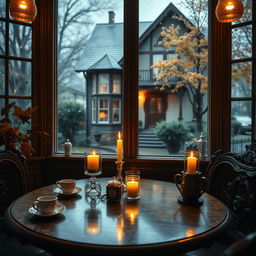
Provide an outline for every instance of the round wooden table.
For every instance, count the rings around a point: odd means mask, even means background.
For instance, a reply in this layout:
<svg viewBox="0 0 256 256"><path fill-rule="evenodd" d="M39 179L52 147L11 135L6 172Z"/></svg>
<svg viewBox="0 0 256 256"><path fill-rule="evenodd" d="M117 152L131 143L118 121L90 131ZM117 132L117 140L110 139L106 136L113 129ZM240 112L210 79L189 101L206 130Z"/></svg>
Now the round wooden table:
<svg viewBox="0 0 256 256"><path fill-rule="evenodd" d="M93 253L93 255L111 255L115 254L126 255L147 255L158 254L163 249L172 252L181 252L204 246L207 240L211 239L228 227L230 220L229 210L223 203L206 193L202 197L205 203L200 207L183 205L177 202L179 192L174 183L155 180L141 180L141 199L133 201L129 201L124 198L119 202L111 204L105 201L85 197L84 188L87 180L78 180L77 185L82 188L80 194L72 198L59 198L60 202L66 206L66 211L58 215L45 218L31 215L27 212L33 201L39 196L45 194L54 194L53 190L56 186L52 185L35 190L16 200L8 209L5 216L6 224L19 235L40 247L51 251L60 252L60 255L71 254L75 255ZM98 178L105 194L105 184L111 178Z"/></svg>

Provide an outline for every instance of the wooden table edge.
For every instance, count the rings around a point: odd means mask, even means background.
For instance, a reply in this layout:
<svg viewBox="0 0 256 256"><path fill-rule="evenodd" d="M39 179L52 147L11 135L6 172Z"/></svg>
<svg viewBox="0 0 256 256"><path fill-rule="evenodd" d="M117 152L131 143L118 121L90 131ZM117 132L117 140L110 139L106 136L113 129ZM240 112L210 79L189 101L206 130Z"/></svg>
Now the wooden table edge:
<svg viewBox="0 0 256 256"><path fill-rule="evenodd" d="M76 242L74 242L62 239L53 238L35 231L32 231L16 221L13 217L11 213L11 209L15 201L8 207L5 213L4 222L8 230L9 230L20 238L43 249L57 252L64 251L68 253L79 253L83 254L86 252L92 251L96 256L95 251L96 249L101 256L101 253L105 255L107 251L111 253L121 253L124 255L130 253L139 252L137 253L148 251L151 253L159 253L158 250L169 249L170 252L175 251L184 252L193 250L197 248L200 248L219 234L227 229L231 222L231 214L229 209L225 204L226 211L226 215L224 220L219 224L213 228L209 231L180 240L176 240L169 242L153 244L137 245L131 246L119 245L115 246L111 245L99 245Z"/></svg>

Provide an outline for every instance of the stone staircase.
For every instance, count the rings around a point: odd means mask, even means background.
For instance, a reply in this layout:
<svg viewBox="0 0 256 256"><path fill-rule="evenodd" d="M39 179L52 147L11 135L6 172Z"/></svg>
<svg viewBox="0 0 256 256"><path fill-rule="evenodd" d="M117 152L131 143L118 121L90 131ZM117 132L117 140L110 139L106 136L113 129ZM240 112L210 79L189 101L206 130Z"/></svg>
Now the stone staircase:
<svg viewBox="0 0 256 256"><path fill-rule="evenodd" d="M154 129L145 129L141 131L139 131L139 147L142 148L166 148L166 146L163 142L159 140L154 131Z"/></svg>

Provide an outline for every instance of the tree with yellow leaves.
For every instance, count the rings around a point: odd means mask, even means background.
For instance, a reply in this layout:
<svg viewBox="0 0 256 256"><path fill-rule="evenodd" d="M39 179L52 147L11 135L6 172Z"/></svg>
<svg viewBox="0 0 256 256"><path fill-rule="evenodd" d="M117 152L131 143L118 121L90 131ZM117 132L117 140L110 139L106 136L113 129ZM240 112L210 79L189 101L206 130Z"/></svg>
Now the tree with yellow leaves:
<svg viewBox="0 0 256 256"><path fill-rule="evenodd" d="M161 90L169 87L172 92L176 92L181 88L186 88L186 92L190 103L191 103L194 117L196 121L196 126L198 133L203 130L202 124L203 116L207 111L208 108L203 106L204 98L207 92L208 86L207 68L208 62L208 40L204 32L205 27L207 20L207 6L208 2L205 0L184 0L180 3L189 11L187 12L191 14L190 21L184 17L172 16L173 19L177 20L178 25L172 24L168 27L163 27L161 32L162 40L158 43L165 48L167 52L175 49L176 56L166 60L157 61L151 68L158 70L158 74L156 78L158 85L161 81ZM178 81L174 87L169 84L170 78L177 78ZM182 32L185 25L186 33Z"/></svg>

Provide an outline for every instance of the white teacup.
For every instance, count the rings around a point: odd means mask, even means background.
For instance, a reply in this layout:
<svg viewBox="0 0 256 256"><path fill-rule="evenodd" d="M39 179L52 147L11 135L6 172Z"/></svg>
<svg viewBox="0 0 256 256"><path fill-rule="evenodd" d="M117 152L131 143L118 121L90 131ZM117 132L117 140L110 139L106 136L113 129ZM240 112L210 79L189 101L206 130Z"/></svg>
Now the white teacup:
<svg viewBox="0 0 256 256"><path fill-rule="evenodd" d="M37 200L33 202L33 208L40 212L40 213L45 214L49 214L53 213L57 205L57 197L52 195L45 195L37 198Z"/></svg>
<svg viewBox="0 0 256 256"><path fill-rule="evenodd" d="M56 186L60 188L63 192L64 193L72 193L76 186L76 180L72 179L64 179L56 182Z"/></svg>

